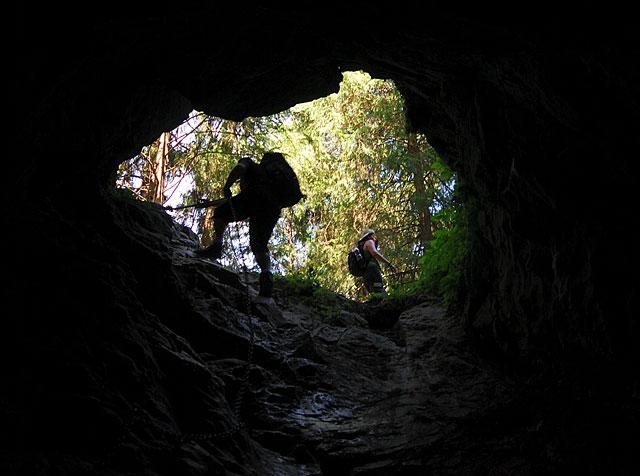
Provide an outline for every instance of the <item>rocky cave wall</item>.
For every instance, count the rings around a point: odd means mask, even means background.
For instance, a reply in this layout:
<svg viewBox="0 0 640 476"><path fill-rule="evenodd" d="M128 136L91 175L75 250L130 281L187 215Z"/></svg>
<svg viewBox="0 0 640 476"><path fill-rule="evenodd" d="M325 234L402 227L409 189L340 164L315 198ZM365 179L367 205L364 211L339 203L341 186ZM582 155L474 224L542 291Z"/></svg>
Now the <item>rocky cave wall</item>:
<svg viewBox="0 0 640 476"><path fill-rule="evenodd" d="M638 361L637 296L638 214L633 207L638 178L634 166L639 124L637 35L624 19L600 11L548 16L544 12L501 16L429 10L429 15L402 4L394 11L370 5L238 8L183 1L171 11L145 6L90 11L57 5L34 10L17 6L15 90L17 133L11 142L16 148L4 189L5 216L10 217L6 295L14 310L9 312L10 345L4 349L10 378L2 406L19 448L72 447L88 459L106 441L118 438L120 425L147 419L118 450L118 457L143 467L146 462L133 455L134 448L162 467L177 411L169 396L186 371L195 372L188 388L218 409L224 407L224 397L189 358L206 337L223 342L234 332L224 328L213 338L189 292L191 272L182 281L164 257L171 249L170 224L157 213L147 213L114 200L112 191L115 168L164 131L176 127L193 108L231 119L272 113L337 90L341 71L362 69L377 77L393 79L405 97L411 126L423 133L457 173L468 211L473 248L460 297L461 314L470 335L505 362L514 357L542 368L579 365L590 371L596 367L628 384ZM211 286L206 281L197 285L225 303L235 300L233 287ZM156 414L140 416L135 410L146 403ZM49 475L44 457L40 473ZM242 455L245 441L233 450ZM221 416L210 414L212 425Z"/></svg>
<svg viewBox="0 0 640 476"><path fill-rule="evenodd" d="M393 79L405 97L412 127L423 132L458 174L469 212L473 250L462 296L464 314L472 334L502 351L518 356L544 355L549 349L625 361L636 358L633 342L638 330L631 317L636 306L638 282L635 266L638 215L631 206L638 177L632 166L638 143L638 60L634 53L636 37L622 18L586 12L571 16L497 15L432 10L426 17L406 6L395 10L361 5L298 8L270 7L240 9L187 2L175 11L137 9L100 11L96 14L73 8L54 8L31 12L20 6L16 25L20 47L17 60L19 140L27 144L6 197L24 204L30 212L16 219L35 247L50 247L61 221L72 227L74 221L101 220L99 203L107 199L115 167L161 133L176 126L192 108L230 119L269 114L337 90L341 70L363 69L374 76Z"/></svg>

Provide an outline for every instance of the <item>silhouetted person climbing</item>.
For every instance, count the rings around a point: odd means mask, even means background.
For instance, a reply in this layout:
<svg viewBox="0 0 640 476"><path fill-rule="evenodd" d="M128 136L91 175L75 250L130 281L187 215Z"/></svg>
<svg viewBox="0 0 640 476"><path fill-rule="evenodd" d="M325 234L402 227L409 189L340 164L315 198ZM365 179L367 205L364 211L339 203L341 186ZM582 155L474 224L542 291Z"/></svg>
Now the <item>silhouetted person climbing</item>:
<svg viewBox="0 0 640 476"><path fill-rule="evenodd" d="M385 288L379 261L383 261L393 272L396 268L379 251L378 244L378 240L373 229L368 228L364 230L358 242L358 246L361 247L366 263L363 277L366 290L370 293L375 293L386 294Z"/></svg>
<svg viewBox="0 0 640 476"><path fill-rule="evenodd" d="M266 152L258 164L248 157L241 158L229 174L224 187L224 195L227 200L214 209L214 241L209 247L199 250L199 254L218 260L222 256L224 232L229 223L249 219L249 229L250 247L260 268L260 296L270 298L272 294L273 282L268 244L271 235L283 208L292 206L303 198L297 177L280 152ZM232 197L231 186L239 180L241 192Z"/></svg>

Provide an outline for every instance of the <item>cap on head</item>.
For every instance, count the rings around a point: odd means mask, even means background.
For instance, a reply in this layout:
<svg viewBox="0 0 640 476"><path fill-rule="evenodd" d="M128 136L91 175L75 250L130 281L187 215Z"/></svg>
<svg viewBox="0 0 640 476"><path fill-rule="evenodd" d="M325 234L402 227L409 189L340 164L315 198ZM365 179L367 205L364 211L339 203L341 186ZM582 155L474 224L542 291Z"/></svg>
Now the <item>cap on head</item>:
<svg viewBox="0 0 640 476"><path fill-rule="evenodd" d="M359 240L360 241L361 241L366 238L366 237L375 233L375 232L373 229L369 228L365 229L364 229Z"/></svg>

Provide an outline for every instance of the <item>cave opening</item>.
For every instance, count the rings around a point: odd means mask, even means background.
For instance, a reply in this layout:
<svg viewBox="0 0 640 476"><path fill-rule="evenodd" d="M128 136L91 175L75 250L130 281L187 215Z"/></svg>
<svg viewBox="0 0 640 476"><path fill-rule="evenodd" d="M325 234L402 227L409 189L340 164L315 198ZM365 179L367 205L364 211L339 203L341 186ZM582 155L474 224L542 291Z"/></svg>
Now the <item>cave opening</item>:
<svg viewBox="0 0 640 476"><path fill-rule="evenodd" d="M305 198L299 205L283 210L271 238L272 267L279 275L361 299L368 297L361 280L355 282L346 271L346 255L366 228L375 229L377 238L383 242L387 258L397 264L387 277L388 286L396 295L428 288L443 297L442 282L450 281L446 293L452 294L454 275L459 275L464 246L461 197L455 194L455 174L444 163L423 134L408 131L405 101L391 80L375 79L363 71L343 72L338 92L326 97L300 104L276 114L264 117L248 117L241 121L231 121L194 111L176 128L161 135L132 158L119 165L115 187L121 190L127 190L137 198L164 206L175 220L197 234L203 247L210 245L213 238L213 207L197 206L221 197L227 174L241 157L258 157L271 149L283 152L297 173ZM227 229L224 252L219 262L237 272L247 266L251 272L259 269L252 254L248 252L249 230L248 223L244 220L234 228ZM449 255L431 257L424 263L426 252L436 238L435 251L447 247ZM440 264L437 272L432 270L434 263ZM422 270L430 270L429 278ZM240 192L237 183L233 192Z"/></svg>
<svg viewBox="0 0 640 476"><path fill-rule="evenodd" d="M638 408L638 272L637 155L640 102L636 27L615 8L549 16L546 9L510 16L432 8L427 16L415 6L340 5L340 16L329 5L247 8L189 2L185 8L86 12L70 5L18 11L18 31L25 48L17 66L18 132L18 176L6 182L7 201L20 204L10 234L7 296L17 304L7 317L14 347L6 360L12 368L1 400L11 442L2 457L17 474L252 474L572 474L637 474ZM406 102L411 130L429 134L429 142L456 173L456 189L464 193L471 249L457 300L460 319L451 319L426 302L402 315L406 335L385 328L373 333L353 307L318 316L318 298L312 295L291 303L305 332L284 327L275 333L267 311L250 320L243 306L246 289L235 275L188 257L198 242L157 206L144 206L112 192L114 169L194 110L234 119L261 117L336 91L341 72L362 68L378 78L392 78ZM175 451L183 433L225 432L238 423L231 406L242 381L251 337L248 322L255 324L255 358L243 412L252 432L236 431L220 442L192 441ZM168 66L166 58L183 58L190 72ZM314 327L318 317L331 320Z"/></svg>

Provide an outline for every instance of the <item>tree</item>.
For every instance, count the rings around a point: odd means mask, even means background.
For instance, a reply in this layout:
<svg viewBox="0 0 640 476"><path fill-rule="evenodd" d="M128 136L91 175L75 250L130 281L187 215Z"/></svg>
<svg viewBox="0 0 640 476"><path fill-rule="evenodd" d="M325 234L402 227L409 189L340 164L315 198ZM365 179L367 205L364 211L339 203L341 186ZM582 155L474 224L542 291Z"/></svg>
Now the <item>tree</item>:
<svg viewBox="0 0 640 476"><path fill-rule="evenodd" d="M275 229L271 244L275 268L285 274L297 273L312 277L323 286L353 296L358 293L355 283L345 275L346 255L363 228L373 227L380 236L385 246L384 254L400 267L398 276L389 277L391 282L416 278L420 258L428 247L437 229L452 227L449 220L454 177L439 159L423 135L406 133L403 99L392 82L374 79L362 72L345 73L338 93L303 104L269 117L248 118L238 123L193 112L187 122L191 125L189 140L179 140L179 134L173 130L168 165L165 171L168 184L178 175L191 177L192 189L183 195L183 203L219 198L228 173L241 156L260 157L265 151L278 150L285 154L298 175L307 199L293 208L285 210ZM194 227L206 246L212 238L212 210L189 209L176 214L176 218ZM122 183L135 166L122 164ZM240 226L238 243L246 242L247 228ZM239 267L238 259L227 253L227 265ZM142 150L147 156L156 149Z"/></svg>
<svg viewBox="0 0 640 476"><path fill-rule="evenodd" d="M165 177L168 161L169 152L170 132L163 132L157 141L157 147L149 168L147 177L148 187L148 199L153 202L159 204L164 204L165 181Z"/></svg>

